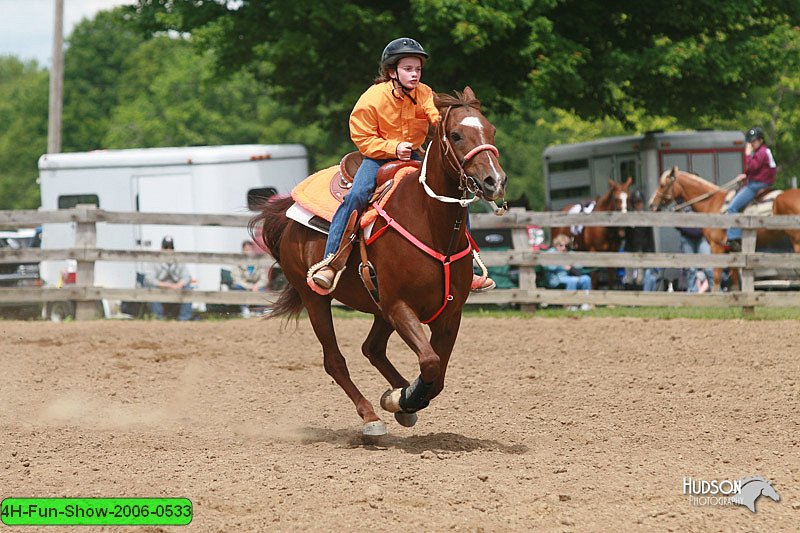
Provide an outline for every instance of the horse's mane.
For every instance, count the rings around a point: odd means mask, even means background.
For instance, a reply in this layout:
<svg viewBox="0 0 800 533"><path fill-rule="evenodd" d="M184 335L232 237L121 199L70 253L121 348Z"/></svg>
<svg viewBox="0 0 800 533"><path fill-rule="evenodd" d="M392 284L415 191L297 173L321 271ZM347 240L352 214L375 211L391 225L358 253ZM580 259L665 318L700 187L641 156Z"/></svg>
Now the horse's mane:
<svg viewBox="0 0 800 533"><path fill-rule="evenodd" d="M710 185L718 190L721 190L721 188L712 182L703 178L700 176L687 171L678 169L678 172L682 173L689 179L704 185ZM667 174L671 171L665 171L665 174Z"/></svg>
<svg viewBox="0 0 800 533"><path fill-rule="evenodd" d="M470 107L476 110L480 111L481 102L475 98L467 99L461 91L454 91L454 95L443 93L434 93L434 103L440 111L452 107Z"/></svg>

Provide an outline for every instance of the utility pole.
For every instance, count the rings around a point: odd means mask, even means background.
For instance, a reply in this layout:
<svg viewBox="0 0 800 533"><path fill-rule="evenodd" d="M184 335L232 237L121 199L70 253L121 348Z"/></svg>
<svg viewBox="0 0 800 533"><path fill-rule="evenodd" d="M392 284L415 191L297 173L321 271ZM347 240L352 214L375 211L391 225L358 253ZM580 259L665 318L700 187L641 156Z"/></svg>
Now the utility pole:
<svg viewBox="0 0 800 533"><path fill-rule="evenodd" d="M50 74L49 109L47 153L59 153L61 149L61 127L62 117L64 60L63 49L63 20L64 0L54 0L55 4L53 44L52 53L52 64Z"/></svg>

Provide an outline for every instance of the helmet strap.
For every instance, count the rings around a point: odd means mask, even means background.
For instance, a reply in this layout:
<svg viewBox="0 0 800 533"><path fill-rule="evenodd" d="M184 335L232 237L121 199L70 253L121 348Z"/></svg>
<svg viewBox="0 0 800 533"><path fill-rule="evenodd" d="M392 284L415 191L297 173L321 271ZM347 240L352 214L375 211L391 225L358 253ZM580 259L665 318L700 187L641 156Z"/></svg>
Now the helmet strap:
<svg viewBox="0 0 800 533"><path fill-rule="evenodd" d="M397 70L395 67L395 78L391 78L393 83L393 95L396 90L400 89L402 91L402 95L406 96L412 101L414 105L417 105L417 102L414 97L410 94L413 89L410 89L403 85L399 80L399 75L397 74ZM402 98L402 96L395 96L399 98Z"/></svg>

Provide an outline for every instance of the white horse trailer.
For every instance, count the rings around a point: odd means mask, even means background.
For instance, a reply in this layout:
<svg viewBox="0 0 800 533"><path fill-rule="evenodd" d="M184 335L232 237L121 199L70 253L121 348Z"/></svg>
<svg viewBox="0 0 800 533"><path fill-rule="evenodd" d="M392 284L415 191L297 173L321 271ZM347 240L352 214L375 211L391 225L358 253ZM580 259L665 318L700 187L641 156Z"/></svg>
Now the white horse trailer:
<svg viewBox="0 0 800 533"><path fill-rule="evenodd" d="M216 214L255 214L253 209L259 200L275 194L288 194L294 186L308 175L307 151L301 144L178 147L96 151L79 153L45 154L39 160L42 209L68 209L80 204L91 204L110 211ZM172 235L176 251L241 252L241 243L249 237L246 228L105 224L97 224L97 248L127 250L158 250L164 235ZM142 264L98 261L95 268L95 285L112 288L134 288L137 274L145 268ZM74 224L47 224L43 226L42 247L52 249L72 247L75 239ZM189 268L200 290L218 290L220 285L220 269L228 265L190 264ZM71 267L68 261L46 261L41 264L41 275L47 284L57 286L63 272Z"/></svg>
<svg viewBox="0 0 800 533"><path fill-rule="evenodd" d="M544 169L546 201L550 209L558 210L566 205L588 201L607 192L609 178L619 182L632 178L631 191L639 190L648 198L656 190L659 177L666 170L676 165L682 170L689 171L717 184L723 184L744 172L744 133L736 131L656 132L636 136L614 137L587 142L549 146L544 151ZM656 251L677 251L679 247L679 234L674 228L655 228Z"/></svg>

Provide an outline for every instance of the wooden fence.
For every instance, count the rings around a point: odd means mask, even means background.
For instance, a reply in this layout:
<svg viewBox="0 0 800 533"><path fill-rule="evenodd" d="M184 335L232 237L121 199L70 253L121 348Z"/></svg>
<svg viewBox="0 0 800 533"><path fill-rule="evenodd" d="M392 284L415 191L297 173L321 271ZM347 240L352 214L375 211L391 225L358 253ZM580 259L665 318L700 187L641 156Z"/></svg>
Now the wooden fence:
<svg viewBox="0 0 800 533"><path fill-rule="evenodd" d="M540 304L576 304L652 306L737 306L751 310L755 306L800 306L800 294L793 292L771 292L755 290L753 270L767 267L800 269L800 254L755 253L755 233L760 228L777 230L800 229L800 216L758 216L686 213L650 212L573 214L512 210L502 217L486 214L472 215L472 229L511 229L514 249L507 251L483 251L482 256L487 266L511 265L519 267L519 288L492 291L488 293L470 295L469 304L520 304L524 309ZM237 253L175 252L100 249L96 247L97 224L142 224L245 227L250 219L248 215L212 215L121 212L104 211L90 206L80 206L74 209L53 211L0 211L0 228L33 227L50 223L73 223L75 228L75 246L58 249L0 249L0 263L20 263L71 259L77 262L77 284L60 288L0 288L0 302L42 302L73 301L77 303L76 319L86 319L95 317L97 301L102 299L141 302L203 302L207 304L265 304L265 294L242 291L174 291L162 289L120 289L94 286L94 266L96 261L157 262L173 258L185 263L234 264L242 263L243 256ZM531 251L526 228L529 224L545 227L576 225L674 227L743 227L742 252L722 255L702 255L671 253L603 253L569 252L565 254L550 254ZM741 268L742 290L724 293L694 294L678 292L602 291L577 291L545 290L536 287L535 266L578 264L593 267L680 267Z"/></svg>

